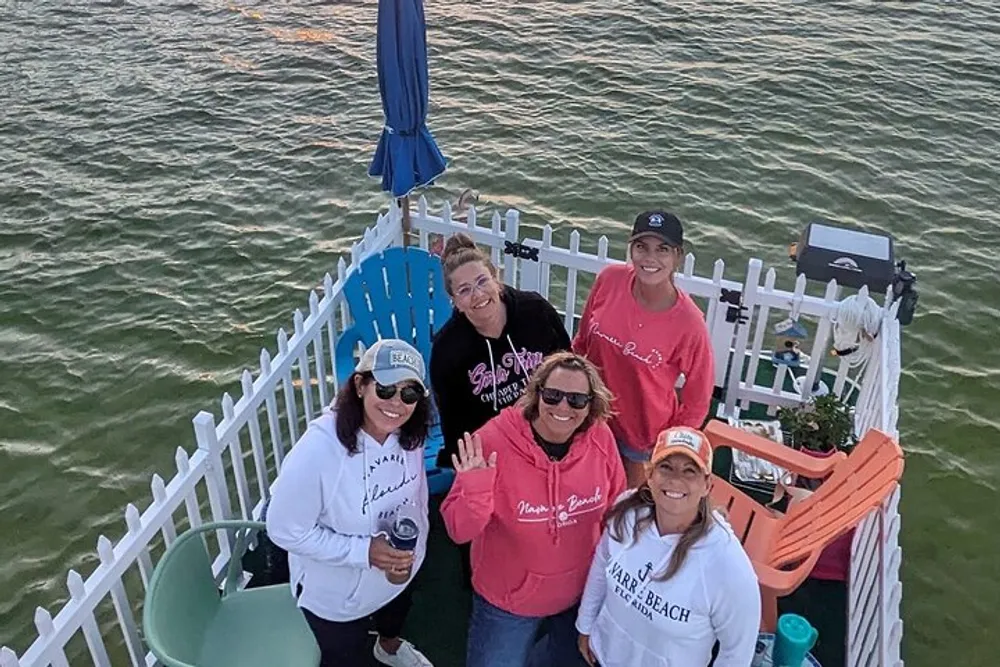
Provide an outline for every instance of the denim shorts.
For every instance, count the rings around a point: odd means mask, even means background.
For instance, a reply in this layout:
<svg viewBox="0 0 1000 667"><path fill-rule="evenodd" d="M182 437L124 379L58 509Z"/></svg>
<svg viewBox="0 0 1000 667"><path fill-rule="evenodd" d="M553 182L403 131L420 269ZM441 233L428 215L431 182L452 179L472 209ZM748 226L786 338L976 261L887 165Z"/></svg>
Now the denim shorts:
<svg viewBox="0 0 1000 667"><path fill-rule="evenodd" d="M644 463L649 461L652 453L651 450L639 450L630 446L621 438L615 437L620 454L626 459L633 462Z"/></svg>

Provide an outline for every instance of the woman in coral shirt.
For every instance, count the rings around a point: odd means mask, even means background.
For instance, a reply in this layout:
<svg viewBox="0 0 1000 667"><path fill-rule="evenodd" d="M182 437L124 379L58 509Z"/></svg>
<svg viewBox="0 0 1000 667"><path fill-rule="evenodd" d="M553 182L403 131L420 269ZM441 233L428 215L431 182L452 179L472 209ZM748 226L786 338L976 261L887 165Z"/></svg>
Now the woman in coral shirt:
<svg viewBox="0 0 1000 667"><path fill-rule="evenodd" d="M683 229L679 218L666 211L647 211L636 217L629 243L630 264L609 266L599 274L589 295L573 345L574 351L587 357L600 369L604 381L615 398L613 407L616 414L609 422L624 460L629 486L635 488L645 479L643 464L648 461L658 433L673 426L702 427L709 411L714 383L714 363L709 335L702 312L689 296L674 284L674 274L683 262ZM675 389L680 374L686 377L679 398Z"/></svg>

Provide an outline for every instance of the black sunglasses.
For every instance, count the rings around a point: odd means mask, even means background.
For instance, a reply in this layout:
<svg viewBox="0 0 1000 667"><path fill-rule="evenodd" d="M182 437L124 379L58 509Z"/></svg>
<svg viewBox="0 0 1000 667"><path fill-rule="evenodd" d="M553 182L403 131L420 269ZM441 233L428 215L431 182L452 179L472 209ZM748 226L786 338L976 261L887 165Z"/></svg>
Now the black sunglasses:
<svg viewBox="0 0 1000 667"><path fill-rule="evenodd" d="M418 402L423 396L423 392L417 387L411 384L408 384L399 389L400 397L403 403L407 405L412 405ZM384 400L388 400L394 397L397 392L397 385L392 385L386 386L376 382L375 392L378 398Z"/></svg>
<svg viewBox="0 0 1000 667"><path fill-rule="evenodd" d="M586 407L592 399L592 395L586 393L576 392L566 392L558 389L543 387L540 392L541 397L544 402L549 405L557 405L565 398L570 407L576 409L582 409Z"/></svg>

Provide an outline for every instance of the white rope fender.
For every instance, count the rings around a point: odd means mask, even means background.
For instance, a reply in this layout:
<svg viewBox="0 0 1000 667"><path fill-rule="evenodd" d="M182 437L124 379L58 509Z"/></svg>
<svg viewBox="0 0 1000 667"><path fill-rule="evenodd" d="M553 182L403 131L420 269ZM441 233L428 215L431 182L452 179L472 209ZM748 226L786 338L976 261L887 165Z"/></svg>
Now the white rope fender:
<svg viewBox="0 0 1000 667"><path fill-rule="evenodd" d="M850 366L854 367L867 361L871 354L872 344L880 329L882 316L882 308L870 296L859 294L847 296L839 303L834 317L833 336L834 355L848 359Z"/></svg>

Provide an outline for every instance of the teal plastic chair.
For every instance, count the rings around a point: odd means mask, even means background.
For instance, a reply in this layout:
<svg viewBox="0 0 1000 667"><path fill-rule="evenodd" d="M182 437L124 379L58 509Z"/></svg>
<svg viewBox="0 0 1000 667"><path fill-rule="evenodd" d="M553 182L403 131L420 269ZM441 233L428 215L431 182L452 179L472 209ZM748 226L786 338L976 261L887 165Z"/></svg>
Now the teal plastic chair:
<svg viewBox="0 0 1000 667"><path fill-rule="evenodd" d="M241 560L250 536L256 531L265 530L265 523L246 521L222 521L205 524L178 537L157 564L146 591L143 613L143 629L146 642L152 652L165 667L271 667L278 665L289 667L317 667L320 659L319 648L287 584L240 590L236 590L242 569ZM210 557L204 538L204 533L217 530L238 531L236 543L221 595L212 574Z"/></svg>
<svg viewBox="0 0 1000 667"><path fill-rule="evenodd" d="M367 258L345 283L344 292L354 324L341 334L335 349L338 384L342 385L351 374L356 363L355 352L359 343L369 347L381 338L397 338L412 344L421 354L429 368L432 337L452 315L452 304L445 287L440 259L420 248L402 248L394 247ZM437 468L436 460L443 443L439 424L434 424L424 447L429 490L432 495L445 493L453 482L453 470Z"/></svg>

